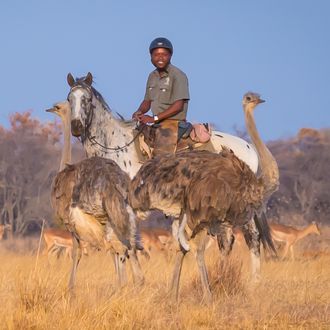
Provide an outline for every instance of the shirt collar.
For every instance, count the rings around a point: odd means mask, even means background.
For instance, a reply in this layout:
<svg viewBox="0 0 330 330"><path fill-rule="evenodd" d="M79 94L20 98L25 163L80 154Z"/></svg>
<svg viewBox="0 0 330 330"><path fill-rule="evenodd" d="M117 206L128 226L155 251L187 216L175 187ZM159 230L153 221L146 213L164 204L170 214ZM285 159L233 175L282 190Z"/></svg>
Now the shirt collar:
<svg viewBox="0 0 330 330"><path fill-rule="evenodd" d="M160 73L159 73L156 68L154 71L154 75L155 73L158 77L163 78L168 76L170 71L171 71L172 66L170 62L169 64L166 68L165 70Z"/></svg>

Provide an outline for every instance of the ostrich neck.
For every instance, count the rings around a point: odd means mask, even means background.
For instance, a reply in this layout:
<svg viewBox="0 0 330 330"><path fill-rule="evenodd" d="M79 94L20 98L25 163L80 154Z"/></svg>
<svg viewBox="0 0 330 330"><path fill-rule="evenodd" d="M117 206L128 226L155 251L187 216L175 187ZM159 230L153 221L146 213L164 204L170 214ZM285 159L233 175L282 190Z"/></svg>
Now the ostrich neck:
<svg viewBox="0 0 330 330"><path fill-rule="evenodd" d="M265 187L266 194L270 194L269 195L278 189L279 181L279 172L276 160L274 158L269 150L263 142L259 134L255 124L254 116L253 112L254 108L246 109L245 107L245 119L247 130L250 136L252 141L255 146L259 157L260 163L261 174Z"/></svg>
<svg viewBox="0 0 330 330"><path fill-rule="evenodd" d="M111 112L105 110L101 104L95 103L95 112L90 129L90 135L96 143L87 138L84 142L84 147L88 157L98 156L114 160L120 167L120 168L129 174L132 179L141 166L135 147L133 131L134 128L117 119L113 116ZM118 148L118 150L114 150L110 148Z"/></svg>
<svg viewBox="0 0 330 330"><path fill-rule="evenodd" d="M71 132L70 117L68 116L63 116L65 117L61 117L64 135L64 143L60 165L60 171L64 169L66 165L71 163Z"/></svg>

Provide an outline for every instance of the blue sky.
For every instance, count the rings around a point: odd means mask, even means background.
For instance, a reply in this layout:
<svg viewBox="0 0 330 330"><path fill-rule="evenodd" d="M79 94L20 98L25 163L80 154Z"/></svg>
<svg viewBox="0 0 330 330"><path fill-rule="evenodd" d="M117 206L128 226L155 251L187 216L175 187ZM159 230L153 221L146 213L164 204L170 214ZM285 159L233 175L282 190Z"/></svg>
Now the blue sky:
<svg viewBox="0 0 330 330"><path fill-rule="evenodd" d="M267 141L294 136L301 127L330 128L330 111L328 103L330 84L330 1L324 0L307 1L303 0L234 0L230 1L212 0L125 1L99 0L20 0L2 0L0 6L1 64L2 78L0 82L0 124L7 126L10 113L32 110L33 116L45 121L54 120L53 116L43 111L55 102L65 99L69 90L65 77L69 71L75 76L83 76L89 71L93 73L96 88L104 97L112 109L129 118L142 100L148 73L153 70L148 51L149 42L155 37L162 36L169 38L175 47L172 62L186 73L189 80L191 101L189 106L188 119L193 122L212 122L223 132L234 133L234 126L242 130L245 124L240 100L246 91L256 91L267 101L256 110L256 121L262 137Z"/></svg>

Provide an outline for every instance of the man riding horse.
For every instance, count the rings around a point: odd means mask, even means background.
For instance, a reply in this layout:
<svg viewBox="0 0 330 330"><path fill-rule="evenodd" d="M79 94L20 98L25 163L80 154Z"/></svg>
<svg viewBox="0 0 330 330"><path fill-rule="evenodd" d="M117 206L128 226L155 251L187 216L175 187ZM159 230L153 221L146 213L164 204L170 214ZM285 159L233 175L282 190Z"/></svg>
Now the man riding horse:
<svg viewBox="0 0 330 330"><path fill-rule="evenodd" d="M152 64L157 68L150 73L147 82L145 96L137 111L131 117L143 124L153 124L155 131L153 156L166 153L174 153L177 147L179 123L184 126L186 119L189 97L188 80L186 74L170 63L173 52L173 47L171 43L168 39L160 37L153 40L150 45L149 49ZM145 115L151 109L153 116Z"/></svg>

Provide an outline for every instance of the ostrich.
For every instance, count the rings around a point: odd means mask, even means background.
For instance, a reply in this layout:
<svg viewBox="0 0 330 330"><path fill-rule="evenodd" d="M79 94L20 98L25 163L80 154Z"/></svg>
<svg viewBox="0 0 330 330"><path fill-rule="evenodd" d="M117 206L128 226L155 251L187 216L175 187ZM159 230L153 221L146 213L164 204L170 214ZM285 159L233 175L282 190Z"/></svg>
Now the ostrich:
<svg viewBox="0 0 330 330"><path fill-rule="evenodd" d="M110 251L113 257L118 278L118 285L122 285L125 274L124 269L126 258L131 261L134 280L139 283L143 283L144 279L136 254L136 221L135 216L127 202L128 185L130 181L129 177L114 161L97 157L92 157L73 165L68 165L56 175L52 188L51 198L53 207L57 215L73 235L73 262L68 289L73 290L77 268L82 254L81 240L99 249L104 248ZM69 121L70 111L69 102L53 107L53 112L59 115L63 121L65 135L64 139L66 143L70 143L70 130L65 126ZM70 147L66 146L63 150L61 164L67 164Z"/></svg>
<svg viewBox="0 0 330 330"><path fill-rule="evenodd" d="M71 164L72 160L71 134L71 111L70 104L67 100L62 102L55 103L53 107L49 109L46 109L46 112L54 113L55 115L59 116L62 124L64 142L63 146L61 159L60 163L59 172L61 172L67 166L65 165ZM83 251L85 251L84 244L83 242L79 242ZM72 255L72 249L71 247L70 255Z"/></svg>
<svg viewBox="0 0 330 330"><path fill-rule="evenodd" d="M71 164L72 155L71 148L71 121L70 123L71 110L70 105L68 101L64 101L62 102L58 102L51 108L45 111L53 113L60 117L62 123L64 142L60 164L59 171L61 171L65 168L66 164Z"/></svg>
<svg viewBox="0 0 330 330"><path fill-rule="evenodd" d="M204 259L204 253L206 241L206 234L219 235L224 227L241 227L251 252L253 268L258 270L260 263L260 236L266 246L273 247L270 237L268 225L264 218L264 209L269 196L278 188L279 176L277 164L273 157L260 138L255 125L253 113L256 106L264 101L256 93L246 93L243 98L243 107L248 132L257 150L260 160L261 174L258 178L247 165L226 148L219 155L205 151L195 151L174 155L168 155L152 159L143 165L133 180L130 189L130 199L133 209L140 212L147 212L152 209L158 209L169 215L182 219L181 224L186 222L190 236L190 240L196 243L197 249L196 257L200 272L204 296L207 301L211 301L211 294ZM178 298L179 283L183 259L187 251L181 243L181 248L176 257L175 267L172 280L171 292L174 297ZM256 222L250 220L255 218Z"/></svg>

